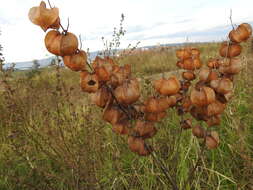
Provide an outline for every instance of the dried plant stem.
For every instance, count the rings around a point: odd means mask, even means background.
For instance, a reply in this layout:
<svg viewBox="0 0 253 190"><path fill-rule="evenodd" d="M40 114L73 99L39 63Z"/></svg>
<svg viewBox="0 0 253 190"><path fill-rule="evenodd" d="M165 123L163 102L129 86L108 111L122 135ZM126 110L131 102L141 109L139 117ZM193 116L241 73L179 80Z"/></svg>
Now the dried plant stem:
<svg viewBox="0 0 253 190"><path fill-rule="evenodd" d="M198 155L198 159L195 164L192 168L189 173L189 175L187 179L184 184L183 189L185 189L187 184L190 183L190 187L191 186L193 178L194 178L195 174L196 171L199 165L204 154L204 152L206 149L205 145L206 141L206 139L204 136L204 140L202 144L201 145L201 150L200 150Z"/></svg>
<svg viewBox="0 0 253 190"><path fill-rule="evenodd" d="M175 181L174 182L172 178L169 174L169 171L168 170L161 160L157 157L155 151L150 148L150 146L145 143L145 145L146 149L150 152L153 159L157 165L158 167L159 165L159 167L164 174L166 178L171 185L173 189L174 190L179 190Z"/></svg>

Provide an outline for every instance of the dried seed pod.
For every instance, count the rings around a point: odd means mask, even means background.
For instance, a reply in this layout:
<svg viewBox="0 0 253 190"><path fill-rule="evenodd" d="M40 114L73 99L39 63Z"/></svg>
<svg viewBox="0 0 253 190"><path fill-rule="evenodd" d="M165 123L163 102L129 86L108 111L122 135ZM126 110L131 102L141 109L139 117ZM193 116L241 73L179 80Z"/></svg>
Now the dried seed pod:
<svg viewBox="0 0 253 190"><path fill-rule="evenodd" d="M108 102L109 101L111 100L111 94L105 86L102 87L97 91L91 95L91 101L98 106L103 108Z"/></svg>
<svg viewBox="0 0 253 190"><path fill-rule="evenodd" d="M130 124L128 119L122 118L124 119L122 119L116 123L112 125L114 126L112 128L113 132L114 132L121 135L128 135L129 133L129 129L128 129Z"/></svg>
<svg viewBox="0 0 253 190"><path fill-rule="evenodd" d="M212 116L221 114L225 109L226 105L221 103L222 102L220 102L216 100L216 101L213 102L207 106L207 116L210 117Z"/></svg>
<svg viewBox="0 0 253 190"><path fill-rule="evenodd" d="M53 54L60 56L73 55L77 51L78 47L78 41L77 37L73 34L69 32L65 33L67 34L62 34L58 31L52 30L48 32L45 37L45 45L48 51Z"/></svg>
<svg viewBox="0 0 253 190"><path fill-rule="evenodd" d="M211 133L206 136L206 140L205 142L208 149L214 149L218 147L219 143L219 136L217 132L215 131L211 131Z"/></svg>
<svg viewBox="0 0 253 190"><path fill-rule="evenodd" d="M155 128L153 123L145 121L137 120L134 130L138 135L144 139L146 138L150 138L154 136L155 135L157 131L156 128Z"/></svg>
<svg viewBox="0 0 253 190"><path fill-rule="evenodd" d="M210 82L210 81L218 79L218 73L208 68L203 68L200 70L199 77L200 81Z"/></svg>
<svg viewBox="0 0 253 190"><path fill-rule="evenodd" d="M240 44L232 43L224 42L223 44L222 42L219 52L222 57L230 58L235 57L241 54L242 48Z"/></svg>
<svg viewBox="0 0 253 190"><path fill-rule="evenodd" d="M191 48L191 53L193 60L195 58L199 58L200 54L200 51L196 48Z"/></svg>
<svg viewBox="0 0 253 190"><path fill-rule="evenodd" d="M95 72L99 78L99 81L109 81L114 68L114 64L113 60L112 60L109 58L104 59L98 56L97 55L94 61L93 60L92 66Z"/></svg>
<svg viewBox="0 0 253 190"><path fill-rule="evenodd" d="M197 106L205 106L215 101L215 93L213 89L208 87L204 87L206 86L202 87L199 90L197 89L196 88L191 91L190 97L192 104L196 105Z"/></svg>
<svg viewBox="0 0 253 190"><path fill-rule="evenodd" d="M197 59L188 58L184 60L183 63L183 69L189 70L193 70L197 69L201 67L201 64L200 59L196 58Z"/></svg>
<svg viewBox="0 0 253 190"><path fill-rule="evenodd" d="M206 107L200 107L192 106L190 110L190 113L192 116L193 117L197 120L202 121L206 121L208 120Z"/></svg>
<svg viewBox="0 0 253 190"><path fill-rule="evenodd" d="M185 130L193 128L192 127L192 123L191 119L187 119L180 122L180 124L181 128Z"/></svg>
<svg viewBox="0 0 253 190"><path fill-rule="evenodd" d="M224 94L230 93L233 89L233 83L230 79L226 78L222 78L220 79L219 79L211 81L210 85L217 93Z"/></svg>
<svg viewBox="0 0 253 190"><path fill-rule="evenodd" d="M120 121L124 119L125 117L124 113L116 106L112 105L109 106L105 108L107 109L104 109L103 114L103 119L108 122L112 124L112 125L116 124Z"/></svg>
<svg viewBox="0 0 253 190"><path fill-rule="evenodd" d="M191 101L189 96L185 96L187 97L183 98L182 103L182 107L184 112L189 112L192 105Z"/></svg>
<svg viewBox="0 0 253 190"><path fill-rule="evenodd" d="M139 83L137 80L138 79L132 79L125 81L122 85L117 87L115 90L115 97L117 98L118 102L124 104L128 105L133 103L137 101L138 100L140 96L140 92Z"/></svg>
<svg viewBox="0 0 253 190"><path fill-rule="evenodd" d="M146 113L145 115L145 119L148 121L154 122L158 122L162 120L166 115L166 112L161 112L157 113Z"/></svg>
<svg viewBox="0 0 253 190"><path fill-rule="evenodd" d="M206 131L202 126L198 125L197 125L193 127L192 130L193 135L197 137L198 138L204 138L206 135Z"/></svg>
<svg viewBox="0 0 253 190"><path fill-rule="evenodd" d="M163 78L162 78L158 80L154 81L154 87L157 91L158 92L163 95L170 95L177 94L179 91L181 86L180 83L176 77L173 76L167 79Z"/></svg>
<svg viewBox="0 0 253 190"><path fill-rule="evenodd" d="M213 116L208 118L208 120L206 122L209 127L213 126L220 125L221 121L221 115L215 115Z"/></svg>
<svg viewBox="0 0 253 190"><path fill-rule="evenodd" d="M86 71L82 71L80 77L81 75L81 87L84 92L93 93L97 91L99 87L99 83L98 78L96 74L91 74Z"/></svg>
<svg viewBox="0 0 253 190"><path fill-rule="evenodd" d="M237 74L241 71L242 67L241 59L237 58L232 58L228 60L227 59L222 62L224 63L220 66L219 71L220 72L226 74Z"/></svg>
<svg viewBox="0 0 253 190"><path fill-rule="evenodd" d="M212 69L219 68L220 64L220 60L218 59L209 59L207 65L208 67Z"/></svg>
<svg viewBox="0 0 253 190"><path fill-rule="evenodd" d="M169 108L170 107L175 105L176 103L176 97L174 96L169 96L171 97L160 98L156 98L152 97L147 99L144 103L145 107L144 111L150 113L157 113L162 112Z"/></svg>
<svg viewBox="0 0 253 190"><path fill-rule="evenodd" d="M190 81L195 79L196 77L194 73L195 72L189 71L185 71L187 72L183 72L182 75L182 76L185 80L189 80Z"/></svg>
<svg viewBox="0 0 253 190"><path fill-rule="evenodd" d="M182 69L183 69L183 61L179 60L181 61L177 61L176 65L178 65L176 66Z"/></svg>
<svg viewBox="0 0 253 190"><path fill-rule="evenodd" d="M87 56L86 52L81 50L82 51L79 51L72 55L68 56L64 56L63 59L65 66L66 66L73 71L84 71L86 67L87 57Z"/></svg>
<svg viewBox="0 0 253 190"><path fill-rule="evenodd" d="M54 7L54 8L47 9L44 1L41 1L40 6L36 7L32 7L29 11L28 18L29 16L30 21L36 25L39 25L45 32L48 28L59 29L60 25L59 13L59 9Z"/></svg>
<svg viewBox="0 0 253 190"><path fill-rule="evenodd" d="M188 90L191 85L191 82L189 81L182 81L181 84L181 90L185 91L189 91Z"/></svg>
<svg viewBox="0 0 253 190"><path fill-rule="evenodd" d="M113 71L111 77L111 81L110 81L112 85L113 86L117 86L122 85L125 79L130 78L131 74L131 66L129 64L125 64L123 67L115 66L114 65Z"/></svg>
<svg viewBox="0 0 253 190"><path fill-rule="evenodd" d="M128 144L129 148L131 151L136 153L140 155L141 156L146 156L150 154L150 153L145 146L145 143L143 139L141 138L130 136L128 138Z"/></svg>
<svg viewBox="0 0 253 190"><path fill-rule="evenodd" d="M190 49L186 48L182 48L184 49L180 49L176 50L176 54L177 58L180 58L178 59L183 60L191 57L192 55Z"/></svg>
<svg viewBox="0 0 253 190"><path fill-rule="evenodd" d="M250 25L246 23L242 23L244 24L240 24L237 28L232 30L229 34L229 37L231 41L238 43L245 41L250 37L252 33L252 29Z"/></svg>

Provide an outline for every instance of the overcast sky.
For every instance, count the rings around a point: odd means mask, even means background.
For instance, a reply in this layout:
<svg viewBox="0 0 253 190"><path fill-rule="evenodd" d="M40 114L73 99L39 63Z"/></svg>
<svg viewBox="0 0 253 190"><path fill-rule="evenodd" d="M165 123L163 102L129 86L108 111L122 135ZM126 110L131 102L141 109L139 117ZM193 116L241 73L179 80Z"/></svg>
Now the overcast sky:
<svg viewBox="0 0 253 190"><path fill-rule="evenodd" d="M253 0L195 0L193 1L187 0L92 0L88 1L84 0L51 0L51 4L59 8L62 24L66 26L68 16L70 20L70 26L69 31L77 35L81 34L83 39L83 49L90 48L91 51L100 50L104 47L101 38L103 36L109 39L113 32L113 28L118 26L121 13L125 15L124 27L127 31L126 35L122 40L122 48L127 47L129 43L134 44L139 41L141 42L140 46L168 43L186 42L187 37L189 42L204 41L217 41L226 39L226 34L231 28L229 18L231 8L233 11L233 22L237 24L241 22L249 22L253 25ZM4 48L4 54L6 62L29 61L35 59L40 59L50 55L44 46L44 39L45 33L37 26L31 23L28 18L28 12L31 7L39 5L40 1L34 0L2 0L0 8L0 29L2 34L0 37L0 43Z"/></svg>

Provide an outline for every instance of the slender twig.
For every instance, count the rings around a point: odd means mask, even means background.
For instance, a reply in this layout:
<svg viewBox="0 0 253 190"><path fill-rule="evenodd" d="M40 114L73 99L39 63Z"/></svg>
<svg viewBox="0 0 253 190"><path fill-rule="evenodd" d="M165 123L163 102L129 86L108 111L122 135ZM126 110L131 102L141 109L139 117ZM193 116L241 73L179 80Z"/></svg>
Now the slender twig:
<svg viewBox="0 0 253 190"><path fill-rule="evenodd" d="M80 46L80 51L82 48L82 42L81 33L79 36Z"/></svg>
<svg viewBox="0 0 253 190"><path fill-rule="evenodd" d="M69 17L67 20L68 22L66 32L68 31L70 23L69 21Z"/></svg>
<svg viewBox="0 0 253 190"><path fill-rule="evenodd" d="M230 18L231 25L234 31L234 26L232 20L232 9L230 9L230 15L229 20Z"/></svg>
<svg viewBox="0 0 253 190"><path fill-rule="evenodd" d="M168 170L161 160L158 158L157 157L154 150L151 149L150 146L145 143L144 145L145 147L150 153L153 159L160 168L164 174L166 178L170 183L172 186L173 190L178 190L177 184L173 181L172 177L169 175L169 171Z"/></svg>
<svg viewBox="0 0 253 190"><path fill-rule="evenodd" d="M205 149L206 137L204 137L204 140L202 144L201 145L201 149L198 155L198 159L195 164L192 168L189 173L189 175L187 179L184 184L183 189L186 189L186 186L189 182L191 186L192 182L192 180L195 175L195 173L199 165L204 153Z"/></svg>

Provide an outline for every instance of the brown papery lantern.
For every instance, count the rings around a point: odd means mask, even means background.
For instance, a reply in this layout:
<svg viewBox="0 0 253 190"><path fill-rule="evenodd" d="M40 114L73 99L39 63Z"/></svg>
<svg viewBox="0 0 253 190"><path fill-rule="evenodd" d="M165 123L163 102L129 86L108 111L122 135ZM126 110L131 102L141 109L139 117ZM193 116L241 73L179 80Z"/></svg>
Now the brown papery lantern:
<svg viewBox="0 0 253 190"><path fill-rule="evenodd" d="M252 27L247 23L242 23L244 24L240 24L237 28L232 30L229 34L229 37L231 41L238 43L245 41L251 36L252 32Z"/></svg>
<svg viewBox="0 0 253 190"><path fill-rule="evenodd" d="M97 56L94 61L93 60L92 66L95 72L99 78L99 81L109 81L112 73L113 71L114 66L114 62L110 60L106 59L108 60L102 58L98 56Z"/></svg>
<svg viewBox="0 0 253 190"><path fill-rule="evenodd" d="M233 83L230 79L226 78L222 78L215 80L211 81L210 85L217 93L226 94L232 91L233 89Z"/></svg>
<svg viewBox="0 0 253 190"><path fill-rule="evenodd" d="M191 57L192 56L191 51L189 48L182 48L184 49L180 49L176 50L176 54L177 58L180 58L178 59L183 60Z"/></svg>
<svg viewBox="0 0 253 190"><path fill-rule="evenodd" d="M123 135L128 135L129 133L129 129L130 123L128 119L125 118L121 119L121 120L114 124L113 123L112 131L118 134Z"/></svg>
<svg viewBox="0 0 253 190"><path fill-rule="evenodd" d="M131 74L131 66L128 64L124 64L126 65L119 67L121 66L115 65L113 68L112 74L111 77L110 84L113 86L118 86L123 84L124 80L130 78Z"/></svg>
<svg viewBox="0 0 253 190"><path fill-rule="evenodd" d="M206 136L206 142L205 142L208 149L214 149L218 147L219 143L219 136L217 132L215 131L211 131L211 133Z"/></svg>
<svg viewBox="0 0 253 190"><path fill-rule="evenodd" d="M152 113L147 113L149 112L145 113L145 119L148 121L154 122L158 122L162 120L164 117L165 119L166 113L167 112Z"/></svg>
<svg viewBox="0 0 253 190"><path fill-rule="evenodd" d="M220 125L221 121L221 115L219 114L220 115L215 115L211 117L208 118L206 122L209 127L214 126Z"/></svg>
<svg viewBox="0 0 253 190"><path fill-rule="evenodd" d="M189 80L190 81L195 79L196 77L194 73L195 72L189 71L185 71L187 72L183 72L182 75L182 76L185 80Z"/></svg>
<svg viewBox="0 0 253 190"><path fill-rule="evenodd" d="M197 125L193 127L192 130L193 135L197 137L198 138L204 138L206 134L206 130L201 126L199 125Z"/></svg>
<svg viewBox="0 0 253 190"><path fill-rule="evenodd" d="M105 86L102 86L102 87L95 92L96 93L91 94L91 101L98 106L103 108L108 102L109 101L111 100L111 94Z"/></svg>
<svg viewBox="0 0 253 190"><path fill-rule="evenodd" d="M117 87L114 92L116 99L117 97L118 102L123 104L127 105L131 104L135 102L139 99L140 95L140 89L138 80L136 78L134 79L130 79L126 81L120 86Z"/></svg>
<svg viewBox="0 0 253 190"><path fill-rule="evenodd" d="M173 95L178 93L180 89L181 86L180 83L177 78L173 76L174 77L167 78L169 79L162 78L158 80L154 81L154 87L157 91L158 92L163 95Z"/></svg>
<svg viewBox="0 0 253 190"><path fill-rule="evenodd" d="M219 71L219 72L227 74L237 74L241 71L242 67L242 64L241 59L237 58L230 58L232 59L227 59L223 60L223 64L220 66Z"/></svg>
<svg viewBox="0 0 253 190"><path fill-rule="evenodd" d="M69 56L64 56L63 59L65 66L66 66L73 71L84 71L86 67L87 57L87 56L86 52L81 50L82 51L78 51L74 54Z"/></svg>
<svg viewBox="0 0 253 190"><path fill-rule="evenodd" d="M205 86L203 87L199 88L201 89L196 89L196 88L191 91L190 97L192 104L199 106L205 106L215 101L215 93L213 89Z"/></svg>
<svg viewBox="0 0 253 190"><path fill-rule="evenodd" d="M147 121L137 120L136 124L134 128L134 130L138 135L139 136L143 138L143 139L148 138L149 138L153 137L156 133L157 132L156 128L155 128L153 123Z"/></svg>
<svg viewBox="0 0 253 190"><path fill-rule="evenodd" d="M235 57L241 54L242 48L240 44L233 43L229 42L223 42L221 45L219 52L222 57L230 58Z"/></svg>
<svg viewBox="0 0 253 190"><path fill-rule="evenodd" d="M72 55L75 54L78 48L78 41L77 37L73 34L69 32L65 33L67 34L62 34L58 31L52 30L48 32L45 37L45 45L48 51L53 54L60 56Z"/></svg>
<svg viewBox="0 0 253 190"><path fill-rule="evenodd" d="M218 59L209 59L207 63L207 66L212 69L219 68L220 62L220 60Z"/></svg>
<svg viewBox="0 0 253 190"><path fill-rule="evenodd" d="M145 148L145 143L143 139L138 137L129 136L128 139L128 143L129 149L133 152L134 152L138 154L141 156L146 156L150 154L149 150L147 150L146 146Z"/></svg>
<svg viewBox="0 0 253 190"><path fill-rule="evenodd" d="M210 81L218 79L219 76L217 72L209 68L202 68L199 73L199 77L200 81L210 82Z"/></svg>
<svg viewBox="0 0 253 190"><path fill-rule="evenodd" d="M221 103L222 102L220 102L216 100L216 101L213 102L207 106L207 116L210 117L216 115L218 115L222 114L225 109L226 105Z"/></svg>
<svg viewBox="0 0 253 190"><path fill-rule="evenodd" d="M93 93L97 91L99 87L99 83L98 78L96 74L90 74L90 73L86 71L82 71L84 72L81 72L80 76L81 76L80 78L81 82L80 82L81 84L81 88L84 92Z"/></svg>
<svg viewBox="0 0 253 190"><path fill-rule="evenodd" d="M191 48L191 52L193 60L195 58L199 58L200 54L200 53L199 49L195 48Z"/></svg>
<svg viewBox="0 0 253 190"><path fill-rule="evenodd" d="M106 107L103 112L103 119L108 122L112 124L112 125L116 124L123 119L126 118L126 117L122 111L115 105L111 105L107 107Z"/></svg>
<svg viewBox="0 0 253 190"><path fill-rule="evenodd" d="M185 130L193 128L192 127L192 123L191 119L188 119L184 120L181 122L180 123L181 128Z"/></svg>
<svg viewBox="0 0 253 190"><path fill-rule="evenodd" d="M46 3L43 1L41 1L40 6L36 7L32 7L29 11L28 18L29 16L30 21L36 25L38 25L45 31L50 28L57 29L59 29L60 25L59 13L59 9L54 7L54 8L47 9L46 7Z"/></svg>

